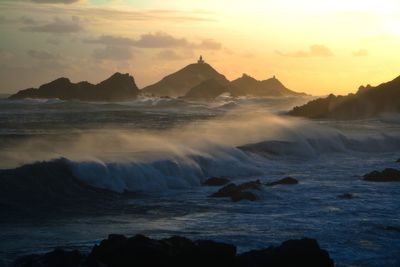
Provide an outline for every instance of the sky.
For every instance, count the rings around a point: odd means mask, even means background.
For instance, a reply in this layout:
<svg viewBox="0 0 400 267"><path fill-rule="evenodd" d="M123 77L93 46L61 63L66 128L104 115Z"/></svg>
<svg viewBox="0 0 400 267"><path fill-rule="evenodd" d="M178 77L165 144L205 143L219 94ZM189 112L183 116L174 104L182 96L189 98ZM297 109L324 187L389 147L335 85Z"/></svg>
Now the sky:
<svg viewBox="0 0 400 267"><path fill-rule="evenodd" d="M351 0L200 0L0 0L0 93L11 93L21 89L35 87L60 77L68 77L74 82L85 80L96 83L109 77L115 72L130 73L140 88L156 82L166 75L196 61L200 53L211 66L231 80L236 79L245 73L259 80L270 78L274 75L290 89L315 95L344 94L357 91L359 86L368 84L375 85L391 80L400 75L400 0L367 1Z"/></svg>

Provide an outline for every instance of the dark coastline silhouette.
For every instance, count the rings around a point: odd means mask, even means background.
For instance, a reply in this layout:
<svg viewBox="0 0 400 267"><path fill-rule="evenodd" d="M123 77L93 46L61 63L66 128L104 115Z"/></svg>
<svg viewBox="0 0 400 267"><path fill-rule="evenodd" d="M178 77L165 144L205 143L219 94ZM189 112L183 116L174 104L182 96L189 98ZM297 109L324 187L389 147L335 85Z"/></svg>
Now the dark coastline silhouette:
<svg viewBox="0 0 400 267"><path fill-rule="evenodd" d="M349 94L346 96L336 96L332 94L325 98L320 98L313 100L302 106L293 108L288 114L294 116L298 116L312 118L348 119L358 119L372 117L384 113L396 113L400 112L400 76L386 83L383 83L375 87L369 85L365 87L361 86L356 94Z"/></svg>

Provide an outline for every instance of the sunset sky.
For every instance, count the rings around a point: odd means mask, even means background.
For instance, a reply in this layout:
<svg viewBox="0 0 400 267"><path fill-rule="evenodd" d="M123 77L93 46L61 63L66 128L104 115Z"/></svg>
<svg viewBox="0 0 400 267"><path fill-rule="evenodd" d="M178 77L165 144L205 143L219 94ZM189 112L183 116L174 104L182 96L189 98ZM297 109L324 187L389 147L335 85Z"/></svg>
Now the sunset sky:
<svg viewBox="0 0 400 267"><path fill-rule="evenodd" d="M30 87L34 87L62 76L68 77L74 82L85 80L96 83L116 72L131 72L140 88L155 82L164 76L194 62L200 54L217 70L232 80L246 73L258 79L266 79L275 75L290 89L321 96L328 93L343 94L356 91L360 85L369 83L374 85L393 79L400 74L400 0L367 1L349 0L250 0L243 1L227 0L170 0L0 0L0 93L8 93Z"/></svg>

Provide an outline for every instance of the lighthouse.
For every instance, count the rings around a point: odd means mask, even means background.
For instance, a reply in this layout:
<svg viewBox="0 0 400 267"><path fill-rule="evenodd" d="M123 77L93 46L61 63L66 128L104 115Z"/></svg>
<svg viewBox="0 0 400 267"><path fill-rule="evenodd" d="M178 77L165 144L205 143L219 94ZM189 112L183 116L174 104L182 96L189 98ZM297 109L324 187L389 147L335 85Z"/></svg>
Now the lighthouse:
<svg viewBox="0 0 400 267"><path fill-rule="evenodd" d="M202 55L201 54L197 63L200 64L204 64L205 62L203 59Z"/></svg>

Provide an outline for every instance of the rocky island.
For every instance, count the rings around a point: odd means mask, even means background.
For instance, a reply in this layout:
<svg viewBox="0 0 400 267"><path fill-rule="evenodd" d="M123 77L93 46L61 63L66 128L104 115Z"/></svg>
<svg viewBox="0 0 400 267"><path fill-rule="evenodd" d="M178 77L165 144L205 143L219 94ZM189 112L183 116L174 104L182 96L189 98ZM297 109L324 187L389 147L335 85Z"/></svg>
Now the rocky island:
<svg viewBox="0 0 400 267"><path fill-rule="evenodd" d="M100 101L125 101L134 99L139 95L139 90L135 83L134 78L128 74L116 73L109 78L97 84L92 84L85 81L77 83L73 83L67 78L60 78L36 88L31 88L19 91L15 94L10 96L9 99L42 98L56 98L64 100Z"/></svg>

